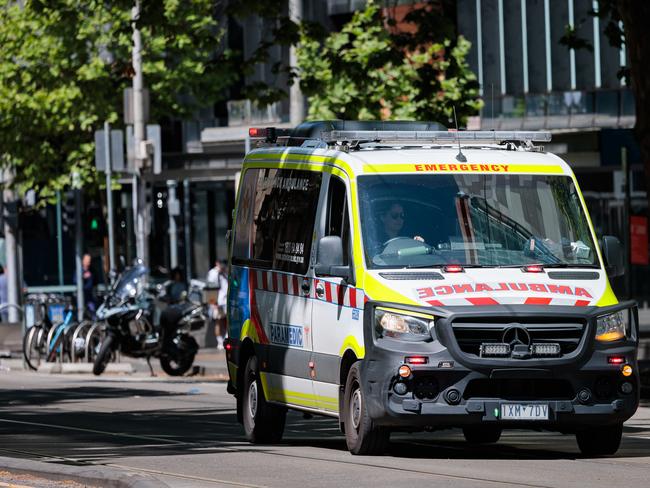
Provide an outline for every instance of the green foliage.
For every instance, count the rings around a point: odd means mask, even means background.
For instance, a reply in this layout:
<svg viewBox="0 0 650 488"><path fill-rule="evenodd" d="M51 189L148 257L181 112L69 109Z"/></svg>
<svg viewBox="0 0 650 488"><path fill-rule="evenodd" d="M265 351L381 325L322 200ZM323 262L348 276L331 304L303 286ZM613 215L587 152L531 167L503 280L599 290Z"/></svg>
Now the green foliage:
<svg viewBox="0 0 650 488"><path fill-rule="evenodd" d="M413 10L405 20L418 26L414 33L392 32L387 27L395 24L383 17L382 10L374 1L370 0L365 10L356 12L350 22L340 31L326 36L318 35L308 26L302 25L298 50L298 66L301 88L309 99L309 119L381 119L432 120L453 126L453 108L455 107L461 125L467 116L477 113L483 103L479 98L479 86L465 59L471 44L461 36L455 39L447 36L453 31L442 9L434 7L441 2L429 2L423 7ZM433 24L448 27L434 32L428 28Z"/></svg>
<svg viewBox="0 0 650 488"><path fill-rule="evenodd" d="M23 2L6 2L0 9L0 145L0 165L14 169L16 186L23 190L33 188L41 197L52 198L56 192L71 184L71 173L79 173L81 185L95 182L93 133L106 120L120 124L124 88L130 86L133 69L131 63L132 30L131 19L132 0L27 0ZM222 39L222 30L214 19L214 0L152 0L143 3L143 12L139 21L143 42L143 68L145 84L150 90L152 121L164 116L183 116L216 100L233 77L227 53L217 56L213 53Z"/></svg>

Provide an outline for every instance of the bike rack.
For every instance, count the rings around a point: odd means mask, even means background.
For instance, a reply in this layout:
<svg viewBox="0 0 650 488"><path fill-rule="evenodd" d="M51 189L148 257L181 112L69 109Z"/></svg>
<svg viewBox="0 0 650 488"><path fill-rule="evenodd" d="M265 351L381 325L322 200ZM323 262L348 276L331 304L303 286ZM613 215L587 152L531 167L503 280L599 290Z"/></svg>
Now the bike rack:
<svg viewBox="0 0 650 488"><path fill-rule="evenodd" d="M101 322L95 322L90 328L86 334L85 341L85 356L86 360L90 361L90 339L97 329L103 325Z"/></svg>
<svg viewBox="0 0 650 488"><path fill-rule="evenodd" d="M93 323L87 320L84 320L76 326L71 339L71 361L75 363L77 358L76 355L76 351L75 344L76 340L79 336L83 330L90 326L92 327ZM86 353L86 346L84 342L84 350ZM85 337L84 340L85 342Z"/></svg>

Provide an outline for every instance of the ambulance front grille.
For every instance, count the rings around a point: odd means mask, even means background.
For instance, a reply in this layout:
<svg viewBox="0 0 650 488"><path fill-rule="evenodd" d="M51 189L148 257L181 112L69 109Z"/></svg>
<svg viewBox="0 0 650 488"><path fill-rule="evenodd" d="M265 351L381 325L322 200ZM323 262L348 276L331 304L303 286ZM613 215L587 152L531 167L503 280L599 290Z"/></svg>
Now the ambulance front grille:
<svg viewBox="0 0 650 488"><path fill-rule="evenodd" d="M451 324L457 342L461 350L467 354L479 357L481 344L490 343L503 343L506 330L512 327L520 327L526 330L530 337L530 343L559 343L562 356L574 352L580 343L586 327L585 323L570 319L547 322L525 319L515 322L509 317L502 320L496 320L484 321L474 320L467 318L458 319Z"/></svg>

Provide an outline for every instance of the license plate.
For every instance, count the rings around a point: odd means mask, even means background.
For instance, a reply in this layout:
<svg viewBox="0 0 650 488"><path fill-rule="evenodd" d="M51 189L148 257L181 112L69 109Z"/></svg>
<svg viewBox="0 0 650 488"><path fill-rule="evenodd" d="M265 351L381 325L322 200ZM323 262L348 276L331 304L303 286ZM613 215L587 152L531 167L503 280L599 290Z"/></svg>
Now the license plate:
<svg viewBox="0 0 650 488"><path fill-rule="evenodd" d="M501 418L505 420L549 420L549 410L547 404L501 404Z"/></svg>

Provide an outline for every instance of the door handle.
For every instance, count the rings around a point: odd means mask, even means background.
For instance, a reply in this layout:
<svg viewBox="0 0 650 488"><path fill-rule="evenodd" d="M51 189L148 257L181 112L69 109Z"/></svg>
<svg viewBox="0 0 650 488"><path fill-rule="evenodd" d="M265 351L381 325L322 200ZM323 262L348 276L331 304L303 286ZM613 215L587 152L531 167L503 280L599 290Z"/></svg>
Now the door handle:
<svg viewBox="0 0 650 488"><path fill-rule="evenodd" d="M310 280L306 279L303 279L301 287L303 294L308 295L310 291L311 287L311 285Z"/></svg>
<svg viewBox="0 0 650 488"><path fill-rule="evenodd" d="M322 297L325 293L325 289L323 284L322 283L318 283L315 288L316 294L318 297Z"/></svg>

